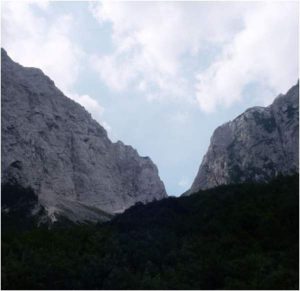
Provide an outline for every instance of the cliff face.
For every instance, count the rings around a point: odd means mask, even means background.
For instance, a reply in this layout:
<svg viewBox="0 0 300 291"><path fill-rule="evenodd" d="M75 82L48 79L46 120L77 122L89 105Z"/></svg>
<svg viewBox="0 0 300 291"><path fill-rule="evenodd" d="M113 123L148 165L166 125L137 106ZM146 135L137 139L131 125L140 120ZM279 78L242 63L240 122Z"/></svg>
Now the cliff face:
<svg viewBox="0 0 300 291"><path fill-rule="evenodd" d="M80 219L89 220L89 216L84 209L96 208L111 213L122 211L139 201L146 202L163 198L167 196L163 183L159 178L157 168L148 157L140 157L135 149L120 142L113 143L108 139L107 134L103 127L99 125L83 107L63 95L61 91L56 88L54 83L37 68L26 68L14 62L7 56L6 52L2 49L2 97L1 121L2 137L2 184L12 184L16 183L24 187L31 187L39 198L39 203L47 209L49 215L62 213L76 220L76 212Z"/></svg>
<svg viewBox="0 0 300 291"><path fill-rule="evenodd" d="M249 181L267 181L279 174L285 175L299 171L299 138L299 83L293 87L284 95L279 95L271 105L267 107L258 107L250 108L232 121L225 124L217 128L213 134L208 150L202 161L197 175L190 190L185 194L187 195L202 189L208 189L219 185Z"/></svg>

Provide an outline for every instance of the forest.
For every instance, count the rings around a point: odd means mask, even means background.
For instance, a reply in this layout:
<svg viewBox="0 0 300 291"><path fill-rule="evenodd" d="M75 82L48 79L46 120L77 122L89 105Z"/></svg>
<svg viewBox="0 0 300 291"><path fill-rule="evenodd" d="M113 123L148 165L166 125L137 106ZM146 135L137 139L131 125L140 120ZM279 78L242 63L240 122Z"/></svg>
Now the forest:
<svg viewBox="0 0 300 291"><path fill-rule="evenodd" d="M37 226L37 216L31 216L27 211L36 199L29 189L23 189L17 186L2 186L2 193L2 289L286 289L299 289L299 175L285 177L280 176L268 183L250 183L221 186L185 197L171 197L145 205L138 203L107 223L89 224L74 224L65 220L61 220L51 225L45 223ZM3 206L7 204L20 206L6 211Z"/></svg>

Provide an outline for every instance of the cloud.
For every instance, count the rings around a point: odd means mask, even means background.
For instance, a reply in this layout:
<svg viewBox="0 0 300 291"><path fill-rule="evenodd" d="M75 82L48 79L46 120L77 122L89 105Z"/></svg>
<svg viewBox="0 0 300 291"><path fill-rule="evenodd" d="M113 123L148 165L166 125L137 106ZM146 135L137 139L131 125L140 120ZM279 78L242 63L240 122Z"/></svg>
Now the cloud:
<svg viewBox="0 0 300 291"><path fill-rule="evenodd" d="M91 62L92 66L97 70L102 80L111 88L116 91L120 91L124 90L131 81L136 77L137 73L134 69L135 63L134 65L134 60L131 60L131 64L128 64L126 58L116 54L114 55L110 55L101 57L91 56Z"/></svg>
<svg viewBox="0 0 300 291"><path fill-rule="evenodd" d="M74 23L74 20L71 14L67 14L57 15L54 19L49 21L47 14L49 8L49 2L45 1L29 1L15 2L12 1L8 2L3 2L2 23L3 32L2 37L3 45L14 60L25 66L29 66L41 68L67 96L79 103L87 109L98 122L105 123L107 128L111 130L109 126L102 120L103 107L94 99L86 94L80 95L75 92L73 88L78 79L80 68L86 56L81 47L72 41L71 35Z"/></svg>
<svg viewBox="0 0 300 291"><path fill-rule="evenodd" d="M121 2L105 1L90 4L90 10L100 25L109 24L111 28L112 40L114 48L110 54L93 56L93 65L101 78L111 90L118 91L133 89L144 92L147 100L154 100L180 97L190 101L196 100L202 110L210 113L220 107L228 107L242 99L244 87L251 82L266 83L262 87L265 97L280 91L286 90L297 78L296 69L297 65L298 3L271 2L267 3L263 2L168 2ZM208 64L202 67L211 51L214 51Z"/></svg>
<svg viewBox="0 0 300 291"><path fill-rule="evenodd" d="M140 84L147 84L148 90L159 90L161 97L188 95L190 84L182 72L183 68L182 58L186 55L196 57L200 50L210 41L217 43L222 43L230 37L235 29L234 24L240 19L238 5L227 6L220 2L217 6L211 3L185 3L175 2L161 3L155 2L151 3L143 2L104 2L91 3L90 10L102 26L105 22L111 24L114 49L112 54L93 56L92 62L100 77L112 90L120 91L132 86L140 89ZM228 25L233 29L226 31ZM214 22L215 17L218 21Z"/></svg>
<svg viewBox="0 0 300 291"><path fill-rule="evenodd" d="M211 112L222 106L228 107L242 98L243 88L252 82L258 82L261 86L262 90L266 103L270 101L270 96L274 98L273 94L283 93L296 82L298 75L298 11L296 3L288 3L264 3L259 8L244 16L244 29L235 35L232 42L223 47L223 51L220 57L204 71L199 73L196 77L198 81L196 85L198 103L201 109L207 112Z"/></svg>
<svg viewBox="0 0 300 291"><path fill-rule="evenodd" d="M4 2L3 6L2 21L3 32L2 37L3 45L12 57L15 60L26 66L35 66L40 68L53 79L59 88L63 90L69 89L75 82L79 73L80 66L79 66L83 53L81 49L71 41L70 34L72 28L73 20L72 16L68 14L60 15L53 20L50 24L42 13L38 13L33 9L46 13L49 6L46 2L22 1L24 2Z"/></svg>

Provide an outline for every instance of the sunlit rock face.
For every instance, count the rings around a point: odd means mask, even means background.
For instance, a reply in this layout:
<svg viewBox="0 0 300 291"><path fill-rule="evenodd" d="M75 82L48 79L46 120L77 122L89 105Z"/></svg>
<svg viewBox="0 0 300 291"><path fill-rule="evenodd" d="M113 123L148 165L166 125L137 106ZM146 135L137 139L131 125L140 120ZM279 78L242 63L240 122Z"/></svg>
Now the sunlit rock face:
<svg viewBox="0 0 300 291"><path fill-rule="evenodd" d="M185 195L193 193L201 189L206 189L221 185L233 183L241 183L247 181L267 181L280 174L287 175L299 171L299 138L299 83L293 87L284 95L279 95L271 105L267 107L254 107L247 110L232 121L226 123L216 129L212 136L209 148L203 159L196 177L191 188Z"/></svg>
<svg viewBox="0 0 300 291"><path fill-rule="evenodd" d="M25 187L31 187L38 197L40 202L51 214L65 211L65 213L72 212L72 205L76 205L77 213L85 212L84 207L95 207L110 213L120 212L139 201L146 203L155 199L161 199L167 196L163 182L159 178L157 167L149 158L139 156L136 150L120 142L114 143L110 141L104 128L97 123L83 107L65 96L41 70L34 68L26 68L14 62L7 55L2 49L2 97L1 123L2 135L2 184L9 184L15 183ZM76 213L69 214L76 221ZM89 215L80 214L87 221Z"/></svg>

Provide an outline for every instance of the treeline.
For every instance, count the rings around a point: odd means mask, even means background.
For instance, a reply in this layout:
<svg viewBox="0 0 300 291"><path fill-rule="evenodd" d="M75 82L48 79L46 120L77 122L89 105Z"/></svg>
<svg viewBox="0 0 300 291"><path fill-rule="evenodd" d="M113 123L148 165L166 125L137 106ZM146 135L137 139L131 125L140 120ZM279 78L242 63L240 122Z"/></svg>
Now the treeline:
<svg viewBox="0 0 300 291"><path fill-rule="evenodd" d="M6 224L7 214L2 213L2 276L2 289L286 289L298 289L299 257L299 175L280 177L267 184L249 184L222 186L186 197L165 199L145 205L137 204L108 223L96 225L55 226L50 229L46 227L26 227L21 230L7 225L12 225L12 217L9 217L10 224Z"/></svg>

